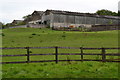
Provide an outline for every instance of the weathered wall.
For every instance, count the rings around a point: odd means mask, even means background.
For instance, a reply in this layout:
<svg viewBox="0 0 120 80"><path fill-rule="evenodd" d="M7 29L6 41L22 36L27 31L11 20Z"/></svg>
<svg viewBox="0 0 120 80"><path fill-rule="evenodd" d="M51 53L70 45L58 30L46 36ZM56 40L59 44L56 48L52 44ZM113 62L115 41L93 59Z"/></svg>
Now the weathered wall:
<svg viewBox="0 0 120 80"><path fill-rule="evenodd" d="M67 27L73 26L74 27L80 27L91 28L93 26L89 24L75 24L67 23L69 24L61 23L54 23L53 26L54 28Z"/></svg>
<svg viewBox="0 0 120 80"><path fill-rule="evenodd" d="M108 25L113 24L118 24L118 20L114 19L100 18L95 17L81 16L67 15L57 14L53 14L53 23L63 23L64 25L73 24L86 24L90 25L99 24L107 25L108 23Z"/></svg>

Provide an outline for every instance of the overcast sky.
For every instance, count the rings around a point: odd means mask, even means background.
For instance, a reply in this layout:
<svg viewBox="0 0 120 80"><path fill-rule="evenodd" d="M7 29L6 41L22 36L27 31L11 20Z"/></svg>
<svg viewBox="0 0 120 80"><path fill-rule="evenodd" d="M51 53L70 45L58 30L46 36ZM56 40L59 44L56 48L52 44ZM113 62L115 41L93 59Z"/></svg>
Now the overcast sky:
<svg viewBox="0 0 120 80"><path fill-rule="evenodd" d="M28 14L30 14L35 10L41 11L45 11L46 9L61 10L72 11L77 12L81 12L86 13L84 12L95 13L97 10L104 9L110 10L116 12L118 11L118 4L119 0L0 0L0 22L8 23L12 22L13 19L18 20L22 19L22 17Z"/></svg>

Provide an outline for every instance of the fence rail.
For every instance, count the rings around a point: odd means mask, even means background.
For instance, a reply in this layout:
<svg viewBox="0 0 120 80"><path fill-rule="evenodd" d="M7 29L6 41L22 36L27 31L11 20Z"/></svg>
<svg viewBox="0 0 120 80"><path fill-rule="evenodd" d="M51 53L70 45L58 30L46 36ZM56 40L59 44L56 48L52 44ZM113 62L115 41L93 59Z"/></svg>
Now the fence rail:
<svg viewBox="0 0 120 80"><path fill-rule="evenodd" d="M120 53L107 53L106 55L106 50L109 49L109 50L114 49L118 50L119 49L120 49L120 48L89 48L77 47L59 47L55 46L57 47L8 47L0 48L0 49L4 49L2 50L7 49L26 49L26 54L22 54L12 55L0 55L0 57L7 57L22 56L26 56L26 58L27 56L26 61L22 61L10 62L0 62L0 64L4 64L17 63L30 63L45 62L53 62L57 63L63 61L93 61L108 62L120 62L120 58L119 57L116 59L106 59L106 56L120 56ZM36 61L32 61L30 60L30 56L37 56L38 55L55 55L55 60L46 60ZM40 54L30 54L30 49L53 49L51 48L55 49L55 52L53 53L48 53L42 54L44 53ZM78 60L59 60L58 56L60 55L80 55L80 59ZM80 51L80 53L60 53L59 54L58 49L79 49ZM91 59L84 59L85 54L86 55L93 55L93 56L95 55L99 55L103 58L99 60ZM101 53L84 53L84 50L101 50Z"/></svg>
<svg viewBox="0 0 120 80"><path fill-rule="evenodd" d="M0 48L1 49L26 49L28 47L2 47L4 48ZM29 47L29 49L47 49L54 48L56 47ZM58 47L56 48L67 49L80 49L82 47ZM82 48L85 49L103 49L101 48ZM120 48L103 48L106 49L120 49Z"/></svg>

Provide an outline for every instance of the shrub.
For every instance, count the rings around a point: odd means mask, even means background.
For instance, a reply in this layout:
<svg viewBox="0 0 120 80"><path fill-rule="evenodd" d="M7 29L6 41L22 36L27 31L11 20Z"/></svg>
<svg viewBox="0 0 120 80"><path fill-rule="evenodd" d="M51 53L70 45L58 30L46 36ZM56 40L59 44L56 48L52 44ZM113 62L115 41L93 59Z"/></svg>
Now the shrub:
<svg viewBox="0 0 120 80"><path fill-rule="evenodd" d="M32 35L36 35L34 32Z"/></svg>
<svg viewBox="0 0 120 80"><path fill-rule="evenodd" d="M32 53L32 51L29 51L29 53Z"/></svg>
<svg viewBox="0 0 120 80"><path fill-rule="evenodd" d="M41 39L40 42L43 42Z"/></svg>
<svg viewBox="0 0 120 80"><path fill-rule="evenodd" d="M10 41L13 42L15 41Z"/></svg>
<svg viewBox="0 0 120 80"><path fill-rule="evenodd" d="M64 31L62 37L65 38L66 36Z"/></svg>
<svg viewBox="0 0 120 80"><path fill-rule="evenodd" d="M63 32L64 35L66 32Z"/></svg>
<svg viewBox="0 0 120 80"><path fill-rule="evenodd" d="M3 36L5 36L5 34L3 33L0 34Z"/></svg>
<svg viewBox="0 0 120 80"><path fill-rule="evenodd" d="M63 35L61 36L65 38L67 36Z"/></svg>
<svg viewBox="0 0 120 80"><path fill-rule="evenodd" d="M32 38L32 36L28 37L31 38Z"/></svg>

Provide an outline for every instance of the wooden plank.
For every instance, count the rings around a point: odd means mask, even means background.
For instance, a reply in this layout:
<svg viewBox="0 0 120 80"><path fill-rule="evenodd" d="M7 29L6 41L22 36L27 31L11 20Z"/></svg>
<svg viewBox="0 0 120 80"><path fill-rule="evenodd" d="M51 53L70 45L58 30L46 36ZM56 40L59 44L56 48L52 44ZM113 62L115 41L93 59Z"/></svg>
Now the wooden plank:
<svg viewBox="0 0 120 80"><path fill-rule="evenodd" d="M59 47L57 48L66 49L79 49L79 47ZM103 49L101 48L82 48L85 49L89 49L87 50L91 49L89 50L96 49ZM107 49L120 49L120 48L104 48Z"/></svg>
<svg viewBox="0 0 120 80"><path fill-rule="evenodd" d="M30 63L34 63L41 62L55 62L57 60L43 60L41 61L30 61Z"/></svg>
<svg viewBox="0 0 120 80"><path fill-rule="evenodd" d="M0 48L1 49L25 49L27 47L2 47L4 48Z"/></svg>
<svg viewBox="0 0 120 80"><path fill-rule="evenodd" d="M106 60L105 48L101 48L102 50L102 61L105 62Z"/></svg>
<svg viewBox="0 0 120 80"><path fill-rule="evenodd" d="M8 57L21 56L27 56L27 54L19 54L17 55L0 55L0 57ZM31 56L44 55L56 55L53 53L49 53L45 54L28 54Z"/></svg>
<svg viewBox="0 0 120 80"><path fill-rule="evenodd" d="M68 60L71 61L98 61L102 62L102 60L97 60L89 59L86 59L82 60ZM106 62L120 62L120 61L114 61L106 60ZM69 61L67 60L58 60L61 61Z"/></svg>
<svg viewBox="0 0 120 80"><path fill-rule="evenodd" d="M11 64L24 63L28 63L27 61L17 61L15 62L0 62L0 64ZM43 60L41 61L29 61L29 63L35 63L42 62L55 62L55 60Z"/></svg>
<svg viewBox="0 0 120 80"><path fill-rule="evenodd" d="M27 54L19 54L17 55L0 55L0 57L8 57L21 56L27 56ZM82 54L80 53L60 53L57 55L80 55ZM44 55L56 55L53 53L49 53L45 54L44 53L40 54L28 54L31 56ZM120 54L118 53L113 53L115 54L111 53L104 54L107 56L120 56ZM103 54L91 53L85 53L83 54L82 55L101 55Z"/></svg>
<svg viewBox="0 0 120 80"><path fill-rule="evenodd" d="M0 55L0 57L9 57L20 56L26 56L26 54L19 54L17 55Z"/></svg>
<svg viewBox="0 0 120 80"><path fill-rule="evenodd" d="M120 56L120 54L118 53L108 53L104 55L113 56Z"/></svg>
<svg viewBox="0 0 120 80"><path fill-rule="evenodd" d="M55 47L55 55L56 65L58 62L58 47Z"/></svg>
<svg viewBox="0 0 120 80"><path fill-rule="evenodd" d="M86 59L82 60L58 60L58 61L62 62L63 61L98 61L102 62L102 60L95 60L89 59ZM0 62L0 64L10 64L23 63L27 63L27 61L19 61L17 62ZM41 61L29 61L29 63L33 63L44 62L55 62L56 60L43 60ZM116 61L106 60L106 62L120 62L120 61Z"/></svg>
<svg viewBox="0 0 120 80"><path fill-rule="evenodd" d="M82 55L79 53L59 53L59 55Z"/></svg>
<svg viewBox="0 0 120 80"><path fill-rule="evenodd" d="M79 49L79 47L59 47L57 48L66 49Z"/></svg>
<svg viewBox="0 0 120 80"><path fill-rule="evenodd" d="M81 46L80 49L81 55L80 53L81 57L81 61L83 61L83 57L84 59L83 54L84 56L83 52L83 48Z"/></svg>
<svg viewBox="0 0 120 80"><path fill-rule="evenodd" d="M28 64L30 60L30 56L29 53L30 55L29 51L29 47L26 47L27 51L27 62Z"/></svg>
<svg viewBox="0 0 120 80"><path fill-rule="evenodd" d="M41 54L30 54L30 56L34 56L41 55L56 55L53 53L46 53L48 54L44 53L46 54L43 53Z"/></svg>
<svg viewBox="0 0 120 80"><path fill-rule="evenodd" d="M0 49L26 49L26 47L3 47L1 48ZM55 47L29 47L29 49L46 49L53 48ZM57 48L66 49L79 49L79 47L59 47ZM103 49L101 48L82 48L85 49L91 49L89 50L96 49ZM107 49L120 49L120 48L104 48Z"/></svg>
<svg viewBox="0 0 120 80"><path fill-rule="evenodd" d="M19 62L15 61L17 62L0 62L0 64L11 64L22 63L28 63L25 61L17 61Z"/></svg>
<svg viewBox="0 0 120 80"><path fill-rule="evenodd" d="M55 47L29 47L29 49L50 49Z"/></svg>
<svg viewBox="0 0 120 80"><path fill-rule="evenodd" d="M26 49L26 47L2 47L4 48L0 48L1 49ZM29 47L29 49L48 49L53 48L55 47Z"/></svg>

